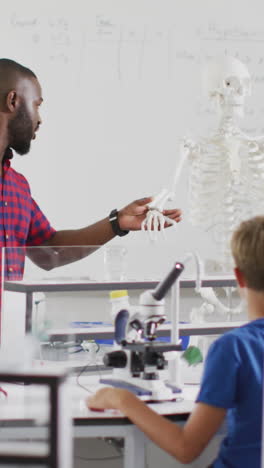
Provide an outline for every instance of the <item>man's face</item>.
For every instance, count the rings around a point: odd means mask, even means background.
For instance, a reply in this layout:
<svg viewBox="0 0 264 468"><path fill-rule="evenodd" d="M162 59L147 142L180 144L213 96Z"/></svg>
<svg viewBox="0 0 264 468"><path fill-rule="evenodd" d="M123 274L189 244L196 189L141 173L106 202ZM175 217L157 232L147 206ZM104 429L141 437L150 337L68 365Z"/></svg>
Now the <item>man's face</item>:
<svg viewBox="0 0 264 468"><path fill-rule="evenodd" d="M18 86L17 97L19 98L19 102L17 110L13 118L9 121L8 126L9 146L15 150L18 154L23 155L29 152L31 144L31 140L35 138L36 134L35 133L41 123L39 112L39 107L43 100L41 96L41 89L38 81L34 78L27 78L20 81Z"/></svg>

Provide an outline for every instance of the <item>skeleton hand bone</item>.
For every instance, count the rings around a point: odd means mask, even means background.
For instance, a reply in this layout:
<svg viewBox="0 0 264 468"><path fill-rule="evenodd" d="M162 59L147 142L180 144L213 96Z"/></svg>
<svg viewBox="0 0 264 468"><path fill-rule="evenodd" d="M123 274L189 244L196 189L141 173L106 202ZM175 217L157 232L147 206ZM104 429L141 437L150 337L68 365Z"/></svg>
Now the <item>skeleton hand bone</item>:
<svg viewBox="0 0 264 468"><path fill-rule="evenodd" d="M164 215L163 214L163 209L166 202L172 200L174 196L174 193L166 189L164 189L148 204L149 210L144 220L141 225L141 229L148 232L151 240L156 240L159 230L164 236L165 230L164 232L165 223L176 226L177 225L176 221Z"/></svg>

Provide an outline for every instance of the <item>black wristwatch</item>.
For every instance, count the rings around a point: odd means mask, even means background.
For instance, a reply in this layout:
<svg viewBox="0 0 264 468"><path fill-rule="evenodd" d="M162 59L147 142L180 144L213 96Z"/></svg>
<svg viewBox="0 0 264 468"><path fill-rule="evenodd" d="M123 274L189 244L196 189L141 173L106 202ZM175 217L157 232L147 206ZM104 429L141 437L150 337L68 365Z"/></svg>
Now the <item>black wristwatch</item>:
<svg viewBox="0 0 264 468"><path fill-rule="evenodd" d="M118 211L117 209L113 209L110 214L109 216L109 220L112 227L113 233L119 236L124 236L128 234L129 232L129 230L122 230L120 227L118 220Z"/></svg>

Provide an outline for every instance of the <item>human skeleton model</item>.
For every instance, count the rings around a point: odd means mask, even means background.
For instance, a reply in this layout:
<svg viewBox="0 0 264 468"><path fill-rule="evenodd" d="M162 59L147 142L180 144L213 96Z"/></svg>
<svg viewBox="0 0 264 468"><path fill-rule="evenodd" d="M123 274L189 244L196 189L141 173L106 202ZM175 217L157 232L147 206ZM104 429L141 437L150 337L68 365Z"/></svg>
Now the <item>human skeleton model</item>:
<svg viewBox="0 0 264 468"><path fill-rule="evenodd" d="M251 94L251 79L245 64L232 57L224 57L217 62L207 65L206 83L209 96L217 105L220 115L219 125L215 133L208 137L202 138L199 142L183 139L180 144L178 162L171 190L163 189L153 200L149 205L149 211L146 218L142 224L142 229L150 232L150 226L154 227L154 239L158 230L163 230L165 221L170 221L161 214L165 203L174 198L177 185L184 163L188 159L190 165L189 186L189 204L190 220L192 224L212 233L218 248L221 260L219 264L219 271L231 271L231 257L229 245L232 231L241 221L263 211L264 199L263 193L264 167L264 136L252 137L242 132L236 120L243 115L245 97ZM208 302L216 306L212 293L208 289L208 298Z"/></svg>

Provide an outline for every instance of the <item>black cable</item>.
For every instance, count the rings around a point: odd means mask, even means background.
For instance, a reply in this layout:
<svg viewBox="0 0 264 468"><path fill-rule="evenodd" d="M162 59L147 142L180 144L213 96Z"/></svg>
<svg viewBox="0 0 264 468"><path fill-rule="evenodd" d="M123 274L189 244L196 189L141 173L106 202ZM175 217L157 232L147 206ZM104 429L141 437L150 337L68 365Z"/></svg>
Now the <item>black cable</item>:
<svg viewBox="0 0 264 468"><path fill-rule="evenodd" d="M80 373L77 375L76 380L77 385L81 387L83 389L87 391L92 394L95 392L91 391L88 387L86 387L79 382L79 380L84 371L91 365L89 364L87 365L86 365L82 368Z"/></svg>
<svg viewBox="0 0 264 468"><path fill-rule="evenodd" d="M95 393L87 387L83 385L79 382L79 380L81 376L90 366L90 364L88 364L83 367L78 375L77 374L76 381L77 385L81 387L83 389L87 391L91 394ZM98 353L100 349L100 346L97 342L97 348L96 353ZM99 372L99 377L100 375L100 370L98 364L96 364L97 371ZM86 351L89 352L89 350Z"/></svg>

